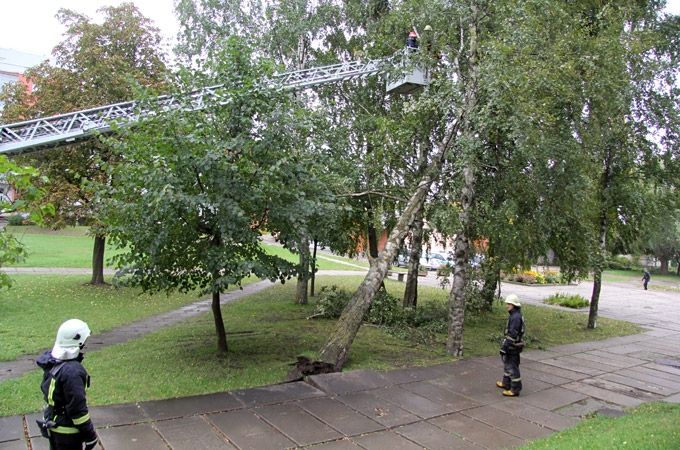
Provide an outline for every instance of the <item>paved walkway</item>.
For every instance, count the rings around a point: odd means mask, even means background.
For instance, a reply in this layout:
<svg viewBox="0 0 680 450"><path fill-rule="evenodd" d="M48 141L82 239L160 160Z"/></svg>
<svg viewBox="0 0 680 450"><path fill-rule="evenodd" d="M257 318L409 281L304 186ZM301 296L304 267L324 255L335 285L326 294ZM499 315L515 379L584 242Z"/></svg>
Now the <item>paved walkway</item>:
<svg viewBox="0 0 680 450"><path fill-rule="evenodd" d="M656 400L680 403L680 315L677 310L680 295L649 291L633 292L629 286L607 286L603 291L601 312L645 324L646 332L637 335L556 347L546 351L528 351L523 354L522 372L525 388L520 398L503 398L493 384L503 370L497 357L473 358L431 367L380 372L360 371L314 376L305 381L208 395L92 408L93 417L105 449L267 449L290 448L339 449L490 449L511 448L575 425L583 415L594 413L620 415L625 408ZM33 415L0 418L0 449L47 449L46 441L38 436ZM535 302L557 290L588 290L588 285L553 288L505 285L504 294L517 293L527 302Z"/></svg>

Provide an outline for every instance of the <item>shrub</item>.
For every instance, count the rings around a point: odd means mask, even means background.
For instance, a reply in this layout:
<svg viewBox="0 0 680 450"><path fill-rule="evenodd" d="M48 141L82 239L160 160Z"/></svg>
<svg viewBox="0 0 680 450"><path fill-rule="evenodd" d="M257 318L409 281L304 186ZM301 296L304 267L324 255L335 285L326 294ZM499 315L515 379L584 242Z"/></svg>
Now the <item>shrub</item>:
<svg viewBox="0 0 680 450"><path fill-rule="evenodd" d="M19 226L24 224L24 218L19 214L15 214L7 217L8 225L15 226Z"/></svg>
<svg viewBox="0 0 680 450"><path fill-rule="evenodd" d="M565 307L577 309L589 306L589 301L583 297L579 295L574 295L562 294L558 293L549 297L544 300L545 303L553 305L559 305Z"/></svg>
<svg viewBox="0 0 680 450"><path fill-rule="evenodd" d="M323 286L320 291L317 299L315 311L312 317L318 317L332 319L339 318L342 312L349 302L352 296L350 292L339 289L337 285L333 285L331 286Z"/></svg>
<svg viewBox="0 0 680 450"><path fill-rule="evenodd" d="M368 312L364 319L365 321L376 325L387 326L392 326L405 323L405 318L404 309L397 298L384 291L379 291L375 296Z"/></svg>
<svg viewBox="0 0 680 450"><path fill-rule="evenodd" d="M560 273L550 271L546 271L544 274L546 284L553 284L562 283L562 278Z"/></svg>
<svg viewBox="0 0 680 450"><path fill-rule="evenodd" d="M633 266L632 262L627 258L623 256L614 256L607 259L607 268L614 270L632 270Z"/></svg>
<svg viewBox="0 0 680 450"><path fill-rule="evenodd" d="M420 305L415 309L402 307L400 300L386 292L380 291L376 295L369 310L364 318L364 321L385 328L389 333L399 337L421 343L431 343L435 341L437 333L446 333L448 328L448 308L446 302L426 302ZM352 297L352 293L340 289L335 285L329 287L324 285L319 293L314 314L309 318L322 318L333 319L338 318Z"/></svg>

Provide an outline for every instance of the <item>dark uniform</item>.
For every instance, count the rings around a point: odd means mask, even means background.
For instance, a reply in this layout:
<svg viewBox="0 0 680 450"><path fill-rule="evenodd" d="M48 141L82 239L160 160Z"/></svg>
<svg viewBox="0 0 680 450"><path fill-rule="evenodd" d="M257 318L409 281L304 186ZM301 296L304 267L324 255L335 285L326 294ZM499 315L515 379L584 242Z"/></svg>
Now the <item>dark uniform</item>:
<svg viewBox="0 0 680 450"><path fill-rule="evenodd" d="M64 361L53 358L49 351L38 357L37 363L44 371L41 387L47 406L45 413L45 419L53 422L49 428L50 450L82 450L84 443L87 450L94 448L98 440L87 406L85 390L89 387L90 377L81 363L83 357L82 352L77 358Z"/></svg>
<svg viewBox="0 0 680 450"><path fill-rule="evenodd" d="M514 395L518 395L522 388L521 376L519 367L520 363L520 354L524 345L523 339L524 331L524 321L522 316L520 307L514 306L510 312L500 352L504 365L504 374L502 382L499 386L505 389L504 395L510 395L505 392L509 391Z"/></svg>
<svg viewBox="0 0 680 450"><path fill-rule="evenodd" d="M649 272L646 270L645 270L642 278L644 290L648 290L648 284L650 280L651 277Z"/></svg>

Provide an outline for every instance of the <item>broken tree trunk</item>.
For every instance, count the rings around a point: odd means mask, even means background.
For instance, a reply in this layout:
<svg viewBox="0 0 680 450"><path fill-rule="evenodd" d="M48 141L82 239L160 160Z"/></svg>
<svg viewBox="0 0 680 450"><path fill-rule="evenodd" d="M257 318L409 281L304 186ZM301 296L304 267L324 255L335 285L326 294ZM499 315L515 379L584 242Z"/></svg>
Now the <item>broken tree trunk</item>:
<svg viewBox="0 0 680 450"><path fill-rule="evenodd" d="M389 266L396 256L403 240L416 216L422 208L428 192L433 182L440 174L447 150L450 144L457 135L463 114L462 110L457 119L450 128L444 139L438 146L438 153L419 183L414 193L409 200L402 214L390 234L385 247L371 266L363 281L355 293L339 319L335 329L320 352L320 360L332 364L337 370L341 370L346 360L353 341L361 325L363 318L368 310L386 275Z"/></svg>

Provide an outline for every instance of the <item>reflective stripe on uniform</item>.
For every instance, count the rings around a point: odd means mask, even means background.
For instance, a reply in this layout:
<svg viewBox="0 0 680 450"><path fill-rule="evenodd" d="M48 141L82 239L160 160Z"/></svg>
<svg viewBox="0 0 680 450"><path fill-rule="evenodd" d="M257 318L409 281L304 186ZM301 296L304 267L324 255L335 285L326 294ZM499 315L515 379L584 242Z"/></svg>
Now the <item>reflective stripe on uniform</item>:
<svg viewBox="0 0 680 450"><path fill-rule="evenodd" d="M512 383L513 382L517 382L521 381L521 377L519 378L511 378Z"/></svg>
<svg viewBox="0 0 680 450"><path fill-rule="evenodd" d="M56 426L58 427L51 428L50 431L51 432L62 434L78 434L79 430L77 428L64 426Z"/></svg>
<svg viewBox="0 0 680 450"><path fill-rule="evenodd" d="M87 413L81 417L77 418L72 420L75 426L76 425L81 425L86 422L90 420L90 415L91 414Z"/></svg>
<svg viewBox="0 0 680 450"><path fill-rule="evenodd" d="M54 391L56 387L56 381L53 377L50 382L50 386L49 387L47 401L48 401L48 405L53 406L54 406L54 399L53 397Z"/></svg>

